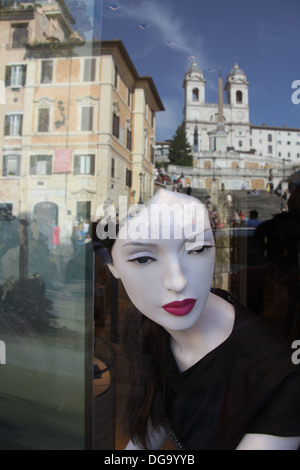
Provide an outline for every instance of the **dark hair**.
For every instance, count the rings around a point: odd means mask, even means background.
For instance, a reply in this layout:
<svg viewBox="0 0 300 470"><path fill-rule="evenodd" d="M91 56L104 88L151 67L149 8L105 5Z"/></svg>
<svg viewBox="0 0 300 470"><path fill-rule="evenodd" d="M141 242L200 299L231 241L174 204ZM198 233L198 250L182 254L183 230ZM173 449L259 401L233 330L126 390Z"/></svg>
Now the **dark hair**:
<svg viewBox="0 0 300 470"><path fill-rule="evenodd" d="M250 219L256 219L258 216L258 212L255 210L250 210L249 215Z"/></svg>
<svg viewBox="0 0 300 470"><path fill-rule="evenodd" d="M287 202L289 212L296 213L294 214L300 215L300 186L296 184Z"/></svg>
<svg viewBox="0 0 300 470"><path fill-rule="evenodd" d="M97 226L99 222L94 222L92 225L92 241L93 249L98 258L100 258L103 263L108 264L112 263L112 257L111 252L116 238L109 238L108 236L104 239L100 240L97 234ZM115 233L117 234L119 230L119 225L115 223ZM107 233L108 224L103 228Z"/></svg>
<svg viewBox="0 0 300 470"><path fill-rule="evenodd" d="M164 411L168 396L164 371L164 360L168 335L165 329L143 315L135 306L131 305L122 318L121 329L121 342L127 364L129 364L128 371L129 387L121 421L121 427L124 433L128 435L135 444L139 444L148 449L149 429L154 431L165 425ZM92 241L95 254L106 264L114 262L111 253L115 240L107 238L103 240L98 239L96 231L97 223L94 223L92 229Z"/></svg>
<svg viewBox="0 0 300 470"><path fill-rule="evenodd" d="M168 394L164 369L164 362L167 340L167 333L164 328L150 320L138 311L133 305L126 313L123 319L121 331L121 340L126 359L130 365L128 368L130 389L128 391L126 403L123 410L121 425L123 432L128 435L135 444L141 444L146 450L148 447L149 430L157 431L161 426L166 426L166 421L164 416L164 412Z"/></svg>

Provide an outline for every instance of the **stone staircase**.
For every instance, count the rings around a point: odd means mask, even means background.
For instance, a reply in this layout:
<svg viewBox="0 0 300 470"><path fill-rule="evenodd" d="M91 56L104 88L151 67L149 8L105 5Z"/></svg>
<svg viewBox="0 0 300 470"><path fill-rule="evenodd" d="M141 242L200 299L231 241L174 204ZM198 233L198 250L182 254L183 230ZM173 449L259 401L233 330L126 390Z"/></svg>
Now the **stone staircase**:
<svg viewBox="0 0 300 470"><path fill-rule="evenodd" d="M245 190L234 190L230 191L218 192L217 201L211 196L211 200L217 207L224 203L228 194L230 194L232 198L232 210L244 211L247 218L250 210L257 210L260 220L267 220L271 218L280 211L280 207L282 203L286 206L286 200L273 193L268 196L267 195L266 191L260 191L257 195L249 193ZM193 189L192 195L204 202L205 202L207 196L211 195L206 189L200 190Z"/></svg>

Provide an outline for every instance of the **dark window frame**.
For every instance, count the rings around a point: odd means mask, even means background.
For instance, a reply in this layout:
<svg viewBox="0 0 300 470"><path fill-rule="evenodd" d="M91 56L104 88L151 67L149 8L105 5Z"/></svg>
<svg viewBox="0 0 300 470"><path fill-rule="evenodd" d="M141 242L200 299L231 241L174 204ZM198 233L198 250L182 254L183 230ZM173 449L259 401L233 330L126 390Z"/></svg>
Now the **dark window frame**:
<svg viewBox="0 0 300 470"><path fill-rule="evenodd" d="M81 131L84 132L90 132L94 130L94 107L92 106L82 106L81 111Z"/></svg>
<svg viewBox="0 0 300 470"><path fill-rule="evenodd" d="M94 175L95 173L95 154L79 154L74 156L74 175ZM84 168L85 166L85 171L81 173L81 159L83 158L85 159ZM88 173L86 170L87 166L87 161L88 157L90 160L90 170Z"/></svg>
<svg viewBox="0 0 300 470"><path fill-rule="evenodd" d="M7 155L3 155L3 159L2 176L5 177L16 177L20 176L21 171L21 156L17 154L5 154ZM8 160L13 158L17 160L17 168L15 174L8 174Z"/></svg>
<svg viewBox="0 0 300 470"><path fill-rule="evenodd" d="M113 136L119 139L120 135L120 118L114 111L113 113Z"/></svg>
<svg viewBox="0 0 300 470"><path fill-rule="evenodd" d="M30 158L30 175L39 176L45 176L52 175L53 171L52 170L52 165L53 159L52 155L46 154L40 154L38 155L31 155ZM38 164L37 166L38 161L45 161L46 163L46 173L39 173L38 170Z"/></svg>
<svg viewBox="0 0 300 470"><path fill-rule="evenodd" d="M47 60L42 60L41 65L41 70L40 83L43 84L48 84L53 82L53 71L54 65L53 60Z"/></svg>
<svg viewBox="0 0 300 470"><path fill-rule="evenodd" d="M239 104L243 104L243 94L241 90L237 90L236 93L236 103Z"/></svg>
<svg viewBox="0 0 300 470"><path fill-rule="evenodd" d="M8 87L17 88L24 87L26 83L26 79L27 65L25 64L14 64L6 66L5 75L5 86ZM13 84L12 81L13 71L11 70L16 67L21 67L22 71L21 72L21 81L22 82Z"/></svg>
<svg viewBox="0 0 300 470"><path fill-rule="evenodd" d="M42 133L49 133L50 131L50 108L48 107L40 107L38 110L38 117L37 132Z"/></svg>
<svg viewBox="0 0 300 470"><path fill-rule="evenodd" d="M11 114L6 114L4 120L4 135L8 137L8 136L13 137L18 137L22 136L23 120L23 114L19 113L9 113ZM20 119L18 127L18 132L16 133L11 133L12 127L11 119L13 116L17 116L21 118Z"/></svg>
<svg viewBox="0 0 300 470"><path fill-rule="evenodd" d="M12 38L11 47L15 49L18 48L23 48L28 43L29 35L29 24L27 23L16 23L11 25L13 29L12 34ZM23 30L23 35L21 31L21 30Z"/></svg>

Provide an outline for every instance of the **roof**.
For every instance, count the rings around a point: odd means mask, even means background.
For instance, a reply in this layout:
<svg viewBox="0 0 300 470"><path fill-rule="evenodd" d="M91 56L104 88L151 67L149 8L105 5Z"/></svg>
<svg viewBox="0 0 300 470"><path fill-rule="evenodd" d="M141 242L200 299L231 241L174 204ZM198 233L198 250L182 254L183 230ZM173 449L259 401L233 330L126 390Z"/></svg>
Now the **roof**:
<svg viewBox="0 0 300 470"><path fill-rule="evenodd" d="M187 73L189 74L192 73L198 73L203 74L203 73L195 61L194 61L190 67Z"/></svg>
<svg viewBox="0 0 300 470"><path fill-rule="evenodd" d="M246 75L243 70L239 67L237 63L236 62L234 66L230 71L228 76L237 75L242 75L246 77Z"/></svg>
<svg viewBox="0 0 300 470"><path fill-rule="evenodd" d="M122 57L126 63L134 79L136 84L140 86L147 84L156 102L159 111L164 111L165 109L152 77L148 76L139 76L139 75L125 47L123 43L120 39L116 39L112 40L105 40L101 41L101 54L109 54L113 49L117 49Z"/></svg>
<svg viewBox="0 0 300 470"><path fill-rule="evenodd" d="M285 126L281 127L272 126L268 126L264 124L260 126L258 125L251 125L249 126L253 129L263 129L268 130L283 131L300 132L300 128L289 128Z"/></svg>

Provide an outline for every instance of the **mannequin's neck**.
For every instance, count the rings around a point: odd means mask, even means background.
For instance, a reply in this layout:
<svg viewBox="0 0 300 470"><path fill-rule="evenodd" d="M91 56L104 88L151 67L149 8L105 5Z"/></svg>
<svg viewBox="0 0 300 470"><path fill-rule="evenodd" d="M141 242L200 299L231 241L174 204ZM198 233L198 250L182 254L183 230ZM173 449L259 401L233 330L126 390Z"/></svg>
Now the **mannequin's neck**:
<svg viewBox="0 0 300 470"><path fill-rule="evenodd" d="M210 352L225 341L230 335L233 328L235 317L235 313L233 305L226 301L222 298L210 292L206 303L197 321L192 327L185 330L176 331L172 330L168 330L171 337L171 348L178 366L181 371L188 369Z"/></svg>

